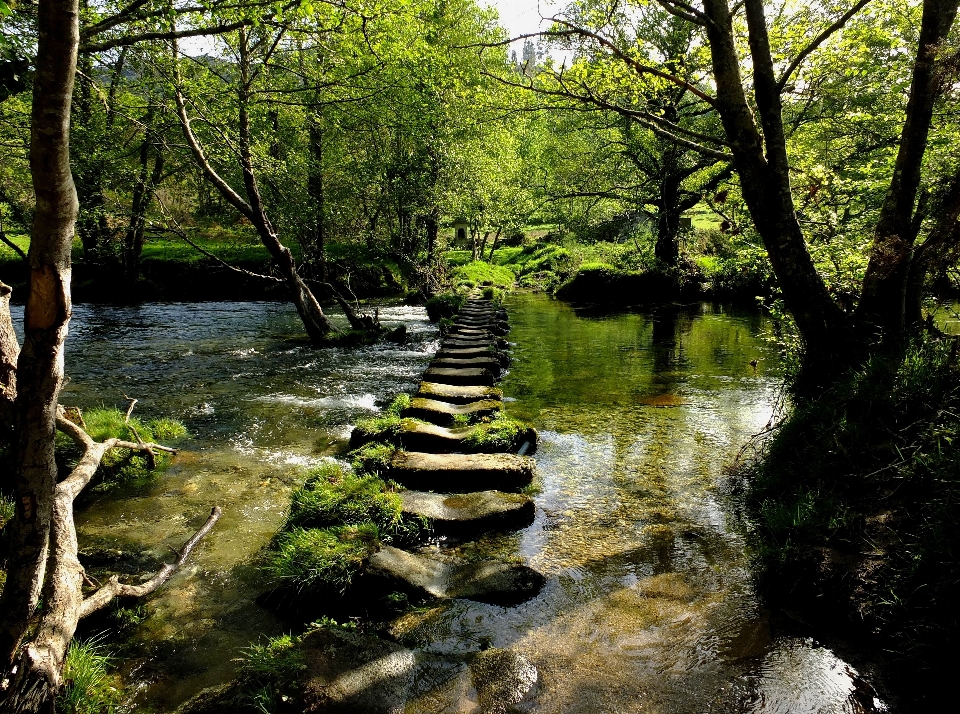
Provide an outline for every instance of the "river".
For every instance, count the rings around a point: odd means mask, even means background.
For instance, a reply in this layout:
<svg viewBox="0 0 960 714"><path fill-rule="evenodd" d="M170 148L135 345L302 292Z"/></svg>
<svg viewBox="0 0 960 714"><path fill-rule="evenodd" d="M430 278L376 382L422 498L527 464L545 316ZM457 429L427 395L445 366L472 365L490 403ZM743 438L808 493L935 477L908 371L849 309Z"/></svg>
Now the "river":
<svg viewBox="0 0 960 714"><path fill-rule="evenodd" d="M512 609L457 600L399 618L390 629L400 643L438 653L463 654L490 646L513 648L538 665L539 683L526 709L539 712L863 712L884 710L851 666L809 638L778 635L754 592L746 525L738 518L724 469L745 443L768 423L779 399L782 375L768 320L755 312L706 303L610 313L579 309L539 296L520 293L509 297L514 363L503 383L508 411L540 429L535 524L515 534L487 537L457 548L464 559L497 556L522 560L548 577L540 596ZM342 454L351 423L382 408L397 392L411 390L439 340L420 308L386 306L380 310L384 324L407 324L408 345L315 351L303 341L293 308L273 303L204 303L109 307L77 306L68 343L66 405L125 407L124 394L140 399L138 414L181 418L194 436L170 468L146 488L92 495L77 514L81 543L162 557L197 528L215 502L225 515L183 571L143 606L143 620L119 649L132 707L168 711L203 687L230 679L242 646L293 627L253 603L266 584L251 563L282 520L287 498L304 467ZM409 712L462 711L462 692L440 688L424 702L411 702Z"/></svg>

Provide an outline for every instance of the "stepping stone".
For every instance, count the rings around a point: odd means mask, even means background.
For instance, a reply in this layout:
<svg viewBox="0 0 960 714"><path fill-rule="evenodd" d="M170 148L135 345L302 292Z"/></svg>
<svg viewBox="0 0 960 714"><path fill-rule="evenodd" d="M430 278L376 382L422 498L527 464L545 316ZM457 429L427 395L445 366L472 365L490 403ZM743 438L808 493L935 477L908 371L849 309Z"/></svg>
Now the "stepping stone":
<svg viewBox="0 0 960 714"><path fill-rule="evenodd" d="M403 448L409 451L420 451L438 453L445 453L469 450L469 446L463 442L477 430L477 426L472 426L453 429L405 419L401 424L398 436Z"/></svg>
<svg viewBox="0 0 960 714"><path fill-rule="evenodd" d="M463 405L481 401L493 401L498 402L502 400L502 391L494 387L471 386L460 386L441 384L429 382L421 382L414 398L422 400L432 400L454 404Z"/></svg>
<svg viewBox="0 0 960 714"><path fill-rule="evenodd" d="M456 368L430 367L423 373L422 378L428 381L454 385L466 385L493 386L495 379L493 374L489 370L481 368Z"/></svg>
<svg viewBox="0 0 960 714"><path fill-rule="evenodd" d="M509 348L510 344L507 340L494 336L478 337L462 335L449 335L443 338L441 348L484 348L505 350Z"/></svg>
<svg viewBox="0 0 960 714"><path fill-rule="evenodd" d="M504 491L517 491L529 485L535 472L535 461L529 457L510 454L433 454L422 452L396 451L392 456L383 478L394 480L409 489L453 493L461 493L489 489Z"/></svg>
<svg viewBox="0 0 960 714"><path fill-rule="evenodd" d="M420 595L424 594L443 599L460 598L501 605L517 604L533 597L539 593L545 580L541 574L526 566L498 561L489 561L478 563L448 563L429 556L407 552L390 546L385 546L368 560L367 574L398 582L401 586Z"/></svg>
<svg viewBox="0 0 960 714"><path fill-rule="evenodd" d="M467 327L456 327L448 334L467 337L486 338L491 336L492 334L488 329L484 329Z"/></svg>
<svg viewBox="0 0 960 714"><path fill-rule="evenodd" d="M498 491L485 491L457 494L428 493L408 490L399 493L404 513L430 519L435 534L465 538L488 532L520 529L533 522L535 515L534 501L525 495L505 493Z"/></svg>
<svg viewBox="0 0 960 714"><path fill-rule="evenodd" d="M450 369L461 368L470 368L487 369L493 374L498 376L501 371L501 364L499 360L488 356L483 357L460 358L450 357L436 357L430 364L430 368L446 368Z"/></svg>
<svg viewBox="0 0 960 714"><path fill-rule="evenodd" d="M497 412L502 410L502 401L495 399L485 399L463 404L454 404L436 399L420 398L414 398L406 409L402 411L402 416L416 418L442 426L449 426L453 424L456 417L479 418L492 415Z"/></svg>
<svg viewBox="0 0 960 714"><path fill-rule="evenodd" d="M495 359L501 367L507 367L510 363L510 358L508 354L487 348L464 348L452 349L442 348L436 354L436 358L441 359L457 359L490 358Z"/></svg>

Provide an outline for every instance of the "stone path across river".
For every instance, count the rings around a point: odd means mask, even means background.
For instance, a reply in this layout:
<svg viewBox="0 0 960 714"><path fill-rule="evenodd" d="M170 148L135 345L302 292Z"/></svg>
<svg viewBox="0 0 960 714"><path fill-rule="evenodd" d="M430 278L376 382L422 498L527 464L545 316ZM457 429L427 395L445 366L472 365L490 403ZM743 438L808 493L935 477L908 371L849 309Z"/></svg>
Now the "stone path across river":
<svg viewBox="0 0 960 714"><path fill-rule="evenodd" d="M533 522L534 501L522 493L535 476L535 462L529 456L503 452L510 447L523 454L534 451L538 435L529 428L515 444L477 445L470 440L477 431L476 421L494 416L503 409L502 393L493 387L509 363L504 336L509 330L506 312L487 300L469 299L459 313L452 329L444 338L433 362L428 366L416 394L404 412L398 440L402 448L394 453L383 476L409 489L401 493L405 513L431 519L436 533L462 539L476 537L486 532L521 528ZM453 562L424 553L412 553L386 546L370 559L369 573L395 581L396 587L418 594L444 598L463 598L510 605L534 597L543 586L544 576L524 565L491 560L474 563Z"/></svg>

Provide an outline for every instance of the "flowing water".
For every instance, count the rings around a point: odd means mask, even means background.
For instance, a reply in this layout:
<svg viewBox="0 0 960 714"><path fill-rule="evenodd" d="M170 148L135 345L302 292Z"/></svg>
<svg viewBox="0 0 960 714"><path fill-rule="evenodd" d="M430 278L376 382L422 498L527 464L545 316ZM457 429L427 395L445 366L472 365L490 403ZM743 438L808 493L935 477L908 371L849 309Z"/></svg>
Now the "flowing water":
<svg viewBox="0 0 960 714"><path fill-rule="evenodd" d="M725 492L724 466L768 422L777 402L781 377L776 351L763 337L771 325L758 314L704 303L610 314L590 313L538 296L519 294L509 297L514 363L503 383L508 411L540 429L535 524L515 534L492 536L455 548L462 558L517 557L548 576L540 596L514 609L456 600L402 617L390 629L399 642L440 654L468 654L490 646L512 648L538 665L539 681L524 709L540 712L869 712L883 709L849 664L809 639L775 636L753 589L745 530ZM301 331L291 308L273 303L77 308L66 361L72 380L62 401L81 406L124 405L123 394L141 398L141 415L181 417L195 436L166 472L145 489L96 495L79 513L81 542L161 557L191 534L216 502L225 515L183 571L145 605L145 619L132 632L124 678L137 689L132 704L166 711L203 687L229 679L242 646L290 627L252 602L265 586L250 562L277 527L302 467L342 453L351 423L380 409L397 392L412 389L438 339L419 308L382 308L384 323L406 323L412 340L407 346L317 351L297 339ZM408 706L410 712L463 711L465 694L452 685Z"/></svg>

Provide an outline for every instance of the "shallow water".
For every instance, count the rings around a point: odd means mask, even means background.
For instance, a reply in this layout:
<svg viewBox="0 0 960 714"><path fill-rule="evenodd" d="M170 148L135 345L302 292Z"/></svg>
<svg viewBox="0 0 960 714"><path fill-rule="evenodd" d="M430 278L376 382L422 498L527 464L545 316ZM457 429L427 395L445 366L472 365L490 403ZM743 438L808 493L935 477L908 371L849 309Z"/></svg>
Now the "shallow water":
<svg viewBox="0 0 960 714"><path fill-rule="evenodd" d="M541 596L514 609L459 601L402 617L391 628L401 642L440 654L465 655L490 646L512 648L538 665L539 683L522 708L539 712L865 712L880 708L851 667L809 639L775 638L753 589L744 530L725 491L724 467L772 417L781 379L776 350L763 337L769 323L756 313L703 304L608 314L579 310L539 296L519 294L509 298L514 362L503 384L511 414L530 421L541 431L536 521L522 532L485 538L453 549L463 558L519 557L549 578ZM82 542L163 555L190 535L217 502L225 515L182 573L146 604L147 619L133 631L125 672L136 708L171 709L201 688L229 679L242 646L290 627L252 602L265 586L250 561L275 530L302 467L343 452L350 424L382 407L397 392L412 389L438 340L421 309L390 307L380 311L385 323L406 323L412 340L407 346L318 351L301 342L297 317L290 307L271 303L78 307L66 357L72 381L62 398L65 404L124 406L123 394L139 397L138 414L181 417L195 437L156 483L140 491L97 495L78 515ZM408 708L409 713L470 710L453 682Z"/></svg>

